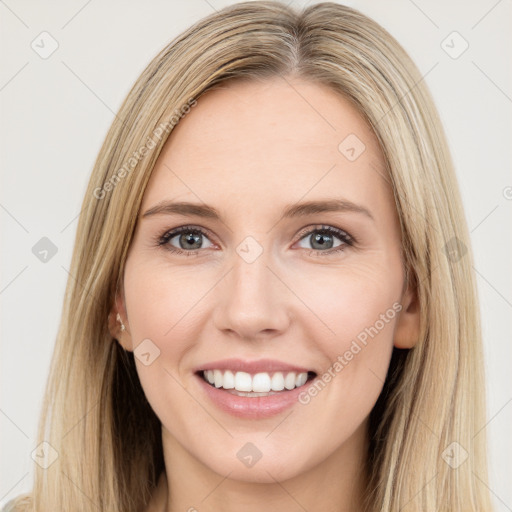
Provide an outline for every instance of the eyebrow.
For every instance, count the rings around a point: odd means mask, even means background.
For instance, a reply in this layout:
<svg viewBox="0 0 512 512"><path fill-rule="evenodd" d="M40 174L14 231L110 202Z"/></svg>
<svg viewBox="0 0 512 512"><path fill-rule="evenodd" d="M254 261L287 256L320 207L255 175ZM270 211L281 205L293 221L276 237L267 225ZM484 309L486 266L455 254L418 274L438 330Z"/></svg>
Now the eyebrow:
<svg viewBox="0 0 512 512"><path fill-rule="evenodd" d="M350 212L362 214L373 220L375 220L370 211L365 207L344 199L330 199L318 201L310 201L287 206L282 213L282 218L290 218L301 217L319 213L330 212ZM208 205L186 202L173 202L164 200L147 210L141 217L146 218L154 215L165 214L169 215L173 214L194 216L222 221L222 217L218 211L213 207Z"/></svg>

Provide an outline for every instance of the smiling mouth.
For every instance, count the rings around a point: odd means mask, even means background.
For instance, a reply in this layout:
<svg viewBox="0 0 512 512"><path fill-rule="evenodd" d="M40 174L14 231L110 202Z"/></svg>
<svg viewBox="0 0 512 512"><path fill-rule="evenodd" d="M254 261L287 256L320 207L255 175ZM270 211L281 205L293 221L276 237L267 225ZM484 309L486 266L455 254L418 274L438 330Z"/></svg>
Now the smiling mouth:
<svg viewBox="0 0 512 512"><path fill-rule="evenodd" d="M261 372L253 374L247 372L215 369L213 370L202 370L195 373L211 386L215 388L224 390L237 396L254 397L268 396L283 393L304 386L316 377L316 373L311 371L307 372Z"/></svg>

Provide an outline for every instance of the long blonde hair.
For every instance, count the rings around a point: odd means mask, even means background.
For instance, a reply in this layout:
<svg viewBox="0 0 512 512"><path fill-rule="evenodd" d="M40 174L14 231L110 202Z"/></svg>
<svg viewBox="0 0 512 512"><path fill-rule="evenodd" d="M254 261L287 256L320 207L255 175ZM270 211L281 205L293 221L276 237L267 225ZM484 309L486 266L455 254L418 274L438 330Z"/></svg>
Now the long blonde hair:
<svg viewBox="0 0 512 512"><path fill-rule="evenodd" d="M394 349L386 382L371 415L366 511L396 512L407 506L407 510L491 511L487 480L485 413L481 331L469 235L449 150L437 111L422 76L402 47L377 23L352 8L329 2L310 6L299 12L278 2L258 1L234 4L199 21L168 44L147 66L123 102L97 157L82 206L63 309L39 425L38 439L49 462L36 466L33 491L17 499L19 510L39 512L67 510L140 512L148 502L163 466L160 422L144 397L131 352L125 352L108 331L108 317L120 282L145 188L156 160L173 127L204 92L230 79L256 79L295 75L331 87L351 101L374 130L383 151L401 225L403 258L408 271L407 279L416 285L421 312L419 343L411 350Z"/></svg>

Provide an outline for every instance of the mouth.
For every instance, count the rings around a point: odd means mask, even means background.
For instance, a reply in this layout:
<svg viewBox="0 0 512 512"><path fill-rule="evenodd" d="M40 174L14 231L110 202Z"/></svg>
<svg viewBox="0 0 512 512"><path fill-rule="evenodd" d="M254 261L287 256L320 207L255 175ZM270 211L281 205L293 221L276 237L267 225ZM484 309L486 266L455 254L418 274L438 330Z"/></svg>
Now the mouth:
<svg viewBox="0 0 512 512"><path fill-rule="evenodd" d="M249 398L264 397L286 393L305 386L318 375L313 371L280 371L252 373L241 371L217 369L198 370L195 374L210 386L217 389L231 394L236 396Z"/></svg>
<svg viewBox="0 0 512 512"><path fill-rule="evenodd" d="M272 359L249 360L233 358L209 362L197 367L193 371L195 379L199 387L199 393L209 402L222 412L227 413L238 418L253 419L264 419L278 414L300 403L300 396L316 377L318 373L308 368Z"/></svg>

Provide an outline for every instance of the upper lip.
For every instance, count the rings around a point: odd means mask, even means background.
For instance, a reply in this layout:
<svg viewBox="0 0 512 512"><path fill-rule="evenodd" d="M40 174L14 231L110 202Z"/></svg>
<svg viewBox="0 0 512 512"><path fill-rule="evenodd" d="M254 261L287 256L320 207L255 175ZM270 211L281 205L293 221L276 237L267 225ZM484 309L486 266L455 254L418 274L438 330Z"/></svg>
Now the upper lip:
<svg viewBox="0 0 512 512"><path fill-rule="evenodd" d="M263 359L251 361L248 361L240 359L230 358L206 363L196 368L195 373L206 370L212 370L216 369L221 370L230 370L235 372L239 371L254 374L262 372L289 372L306 373L313 370L296 365L276 360L268 359Z"/></svg>

